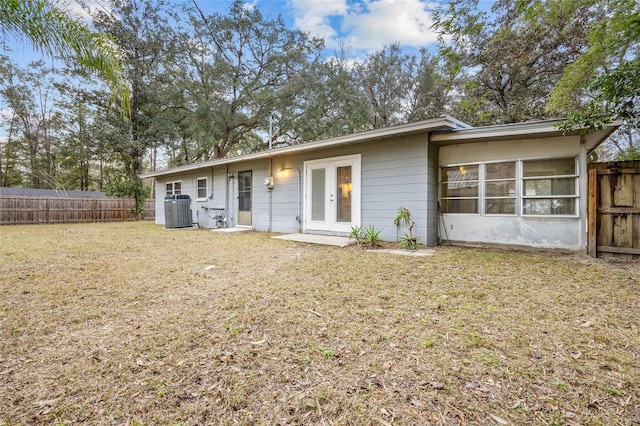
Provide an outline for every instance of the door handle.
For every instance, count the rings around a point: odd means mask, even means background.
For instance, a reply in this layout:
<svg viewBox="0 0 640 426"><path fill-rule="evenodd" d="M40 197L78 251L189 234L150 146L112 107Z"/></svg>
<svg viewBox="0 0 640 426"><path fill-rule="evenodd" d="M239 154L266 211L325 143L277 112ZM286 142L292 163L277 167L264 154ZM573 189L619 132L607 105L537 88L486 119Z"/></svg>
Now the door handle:
<svg viewBox="0 0 640 426"><path fill-rule="evenodd" d="M329 199L329 201L333 202L334 200L334 195L332 194L330 194Z"/></svg>

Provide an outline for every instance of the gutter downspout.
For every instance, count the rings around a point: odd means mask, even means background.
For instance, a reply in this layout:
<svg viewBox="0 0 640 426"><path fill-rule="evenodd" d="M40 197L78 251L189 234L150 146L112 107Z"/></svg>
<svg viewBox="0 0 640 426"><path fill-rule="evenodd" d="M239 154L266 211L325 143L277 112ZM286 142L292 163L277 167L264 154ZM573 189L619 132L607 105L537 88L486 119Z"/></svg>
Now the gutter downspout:
<svg viewBox="0 0 640 426"><path fill-rule="evenodd" d="M226 220L224 222L223 227L228 227L229 207L229 170L228 165L225 165L225 216Z"/></svg>
<svg viewBox="0 0 640 426"><path fill-rule="evenodd" d="M578 199L579 205L580 226L578 249L581 251L587 252L588 248L588 213L587 206L589 197L588 194L588 155L585 138L581 136L580 143L580 149L578 170L580 178L579 179L579 190L580 195Z"/></svg>
<svg viewBox="0 0 640 426"><path fill-rule="evenodd" d="M298 178L298 215L296 219L297 219L298 225L298 233L302 233L302 202L301 198L302 186L301 172L299 168L295 167L296 172L297 170Z"/></svg>
<svg viewBox="0 0 640 426"><path fill-rule="evenodd" d="M205 212L205 216L208 218L209 226L217 227L217 220L215 217L215 210L208 210L214 206L213 201L213 192L215 178L214 173L214 167L211 167L211 173L210 188L208 185L206 189L208 193L205 194L208 201L205 204L206 208ZM213 219L213 225L211 225L210 220ZM211 217L213 213L213 218Z"/></svg>
<svg viewBox="0 0 640 426"><path fill-rule="evenodd" d="M432 167L430 155L431 149L431 132L428 132L426 136L426 150L425 154L426 156L426 186L424 189L427 195L425 218L425 244L430 246L430 229L429 225L431 219L430 214L430 204L434 204L430 196L430 168ZM438 224L436 218L436 225L434 229L436 235L435 242L438 243ZM399 222L396 231L396 241L399 241ZM436 177L437 180L437 171L435 171ZM436 196L436 203L437 201L437 194Z"/></svg>
<svg viewBox="0 0 640 426"><path fill-rule="evenodd" d="M268 186L267 190L269 194L269 223L268 232L272 233L272 220L273 214L272 216L273 204L273 188L272 188ZM268 176L271 180L273 175L272 168L272 159L273 158L269 157L268 170ZM269 144L271 145L271 135L270 138Z"/></svg>

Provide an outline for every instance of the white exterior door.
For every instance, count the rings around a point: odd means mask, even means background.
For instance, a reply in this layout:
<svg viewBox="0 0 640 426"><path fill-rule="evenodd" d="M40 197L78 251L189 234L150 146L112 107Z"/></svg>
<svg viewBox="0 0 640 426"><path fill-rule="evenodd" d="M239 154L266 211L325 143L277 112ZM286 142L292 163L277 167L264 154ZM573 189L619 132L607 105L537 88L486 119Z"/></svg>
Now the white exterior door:
<svg viewBox="0 0 640 426"><path fill-rule="evenodd" d="M318 160L304 162L305 188L305 229L312 230L336 232L350 232L352 226L360 226L360 167L361 159L359 154L355 155Z"/></svg>
<svg viewBox="0 0 640 426"><path fill-rule="evenodd" d="M238 173L238 226L252 226L252 171L244 171Z"/></svg>

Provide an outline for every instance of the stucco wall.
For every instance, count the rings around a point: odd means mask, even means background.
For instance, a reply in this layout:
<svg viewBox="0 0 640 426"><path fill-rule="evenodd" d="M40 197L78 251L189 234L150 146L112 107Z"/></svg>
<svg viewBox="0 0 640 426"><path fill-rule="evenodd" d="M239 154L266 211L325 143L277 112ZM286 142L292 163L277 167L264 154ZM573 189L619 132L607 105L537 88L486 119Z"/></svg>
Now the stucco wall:
<svg viewBox="0 0 640 426"><path fill-rule="evenodd" d="M580 136L567 136L538 139L529 139L489 142L480 142L455 144L441 147L439 153L439 165L482 161L495 161L534 158L550 158L577 155L580 151Z"/></svg>
<svg viewBox="0 0 640 426"><path fill-rule="evenodd" d="M463 242L507 244L549 248L579 250L584 248L586 243L582 228L585 222L583 206L586 198L586 189L582 184L586 167L579 136L539 139L519 140L465 144L460 144L441 147L439 154L439 166L490 161L498 161L523 160L537 158L577 157L580 185L577 213L577 217L559 217L545 216L537 217L517 215L444 214L442 214L439 225L440 239L445 240Z"/></svg>

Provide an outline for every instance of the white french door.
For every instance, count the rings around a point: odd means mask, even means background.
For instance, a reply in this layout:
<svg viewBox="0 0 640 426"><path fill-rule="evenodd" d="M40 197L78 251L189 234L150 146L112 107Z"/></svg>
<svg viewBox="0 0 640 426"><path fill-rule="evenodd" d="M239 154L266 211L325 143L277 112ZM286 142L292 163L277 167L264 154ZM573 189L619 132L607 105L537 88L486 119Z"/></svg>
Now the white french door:
<svg viewBox="0 0 640 426"><path fill-rule="evenodd" d="M305 229L335 232L350 232L353 225L360 225L360 167L361 159L359 154L355 155L304 162L305 190Z"/></svg>

